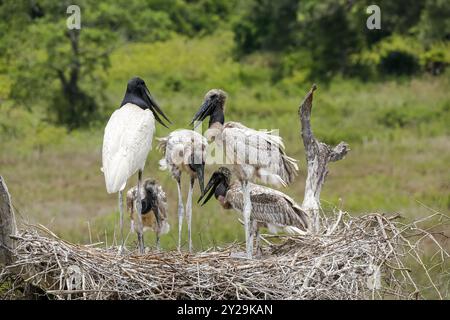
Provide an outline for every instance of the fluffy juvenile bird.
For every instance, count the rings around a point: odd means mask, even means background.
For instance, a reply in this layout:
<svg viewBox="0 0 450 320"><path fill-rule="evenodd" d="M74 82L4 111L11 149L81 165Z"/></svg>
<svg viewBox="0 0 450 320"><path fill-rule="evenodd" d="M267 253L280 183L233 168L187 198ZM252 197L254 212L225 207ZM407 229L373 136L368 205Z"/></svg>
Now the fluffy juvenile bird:
<svg viewBox="0 0 450 320"><path fill-rule="evenodd" d="M307 231L309 224L309 217L292 198L281 192L265 186L249 183L250 198L252 203L252 210L250 216L250 223L251 227L250 242L256 237L257 249L258 251L259 237L259 225L266 225L271 232L276 232L279 228L283 229L286 233L295 234L303 234ZM234 209L241 213L243 212L244 204L244 194L241 183L238 181L231 182L232 173L227 167L222 167L213 173L205 189L198 202L203 201L202 206L214 195L224 209Z"/></svg>
<svg viewBox="0 0 450 320"><path fill-rule="evenodd" d="M192 123L196 121L202 121L209 117L209 127L207 132L207 136L216 143L219 148L225 150L226 163L231 164L235 175L239 179L244 197L243 202L243 212L246 238L247 254L251 259L253 249L252 248L253 244L250 240L250 214L252 211L252 203L250 200L249 182L257 178L266 183L285 186L292 182L297 173L298 168L296 160L286 155L281 137L275 135L270 131L259 131L249 128L238 122L225 122L225 118L224 113L227 96L225 92L219 89L212 89L205 96L203 104L193 118Z"/></svg>
<svg viewBox="0 0 450 320"><path fill-rule="evenodd" d="M150 179L146 179L143 183L142 188L140 188L141 194L140 200L141 198L143 232L149 229L156 233L156 246L159 251L160 248L160 235L169 233L170 227L168 222L167 211L167 202L166 195L161 186L157 182L156 180ZM137 194L138 190L137 186L135 186L128 190L126 200L127 211L130 215L132 231L138 231L135 227L135 205L138 200Z"/></svg>
<svg viewBox="0 0 450 320"><path fill-rule="evenodd" d="M189 190L187 198L186 209L186 213L188 224L189 251L192 252L191 219L192 221L192 196L195 179L199 180L200 192L204 192L204 171L206 155L207 139L195 131L182 129L171 132L167 137L157 139L160 141L158 148L163 152L164 156L160 161L160 169L169 171L177 183L178 193L178 229L179 233L178 244L178 250L181 250L181 235L184 211L181 187L181 176L184 171L190 178Z"/></svg>

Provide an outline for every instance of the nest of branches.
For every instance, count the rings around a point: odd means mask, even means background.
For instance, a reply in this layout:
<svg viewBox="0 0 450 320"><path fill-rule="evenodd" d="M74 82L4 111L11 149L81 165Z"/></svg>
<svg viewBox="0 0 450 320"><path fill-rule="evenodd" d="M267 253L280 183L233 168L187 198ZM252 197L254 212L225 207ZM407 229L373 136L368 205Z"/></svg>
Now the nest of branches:
<svg viewBox="0 0 450 320"><path fill-rule="evenodd" d="M251 260L242 257L243 247L238 244L194 254L171 252L153 252L143 255L133 253L119 255L116 248L101 248L94 246L73 244L61 239L42 226L33 227L18 234L16 238L15 262L2 270L0 276L0 287L4 286L3 298L16 299L26 285L38 288L47 297L58 299L391 299L449 298L449 256L446 232L450 217L436 214L410 224L403 224L397 216L389 217L379 214L370 214L359 217L352 217L340 211L331 218L322 217L320 234L301 236L274 236L264 235L263 255Z"/></svg>

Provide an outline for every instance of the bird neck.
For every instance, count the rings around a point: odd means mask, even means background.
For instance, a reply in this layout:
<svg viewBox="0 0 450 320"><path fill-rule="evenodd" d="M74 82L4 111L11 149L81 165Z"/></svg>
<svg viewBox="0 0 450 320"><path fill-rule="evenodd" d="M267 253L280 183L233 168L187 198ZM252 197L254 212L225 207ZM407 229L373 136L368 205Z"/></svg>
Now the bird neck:
<svg viewBox="0 0 450 320"><path fill-rule="evenodd" d="M150 108L149 107L145 101L142 98L135 94L131 92L126 92L124 97L120 106L121 107L128 103L130 103L136 105L145 110L146 109Z"/></svg>
<svg viewBox="0 0 450 320"><path fill-rule="evenodd" d="M223 108L218 107L217 106L212 114L211 113L209 124L209 129L212 126L216 123L223 125L224 123L224 115Z"/></svg>
<svg viewBox="0 0 450 320"><path fill-rule="evenodd" d="M144 198L141 201L141 206L142 210L141 212L142 214L146 214L148 213L156 207L157 199L157 197L155 193L154 192L150 192L147 190L146 189L146 194Z"/></svg>
<svg viewBox="0 0 450 320"><path fill-rule="evenodd" d="M227 210L230 209L232 209L232 205L225 199L227 198L223 196L219 196L218 199L217 199L222 207Z"/></svg>
<svg viewBox="0 0 450 320"><path fill-rule="evenodd" d="M151 202L146 199L142 199L144 200L141 200L141 214L147 214L152 209L153 205Z"/></svg>
<svg viewBox="0 0 450 320"><path fill-rule="evenodd" d="M216 187L215 192L215 198L217 199L221 196L225 197L229 187L227 182L223 181Z"/></svg>

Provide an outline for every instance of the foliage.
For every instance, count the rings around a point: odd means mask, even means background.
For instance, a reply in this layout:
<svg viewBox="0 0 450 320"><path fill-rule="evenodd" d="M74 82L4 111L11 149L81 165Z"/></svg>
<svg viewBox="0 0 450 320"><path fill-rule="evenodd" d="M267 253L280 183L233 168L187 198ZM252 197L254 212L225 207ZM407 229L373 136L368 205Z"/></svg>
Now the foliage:
<svg viewBox="0 0 450 320"><path fill-rule="evenodd" d="M423 53L421 57L421 63L426 71L434 75L438 75L442 74L448 65L450 65L450 42L438 42L433 44L430 48Z"/></svg>
<svg viewBox="0 0 450 320"><path fill-rule="evenodd" d="M252 0L249 4L239 20L234 26L237 50L240 55L247 54L262 50L278 53L279 59L274 80L280 80L285 77L297 77L302 74L301 78L328 80L339 74L346 76L357 76L365 79L374 78L388 74L399 75L410 75L423 70L436 75L442 72L447 64L440 62L424 69L420 65L421 55L412 54L410 50L398 50L394 47L399 41L392 43L393 47L381 57L376 69L356 58L362 55L375 54L392 39L408 38L413 42L420 46L420 51L427 51L429 47L437 42L448 42L450 32L447 18L450 7L449 1L429 0L412 3L406 0L397 1L381 0L376 3L381 9L381 30L369 30L365 27L367 17L366 8L373 3L369 1L341 1L287 0L275 3L270 1Z"/></svg>
<svg viewBox="0 0 450 320"><path fill-rule="evenodd" d="M149 5L162 12L166 12L169 16L174 25L174 29L177 33L190 36L209 34L215 31L223 22L228 20L229 16L232 12L238 2L237 0L231 0L227 1L221 0L152 0Z"/></svg>
<svg viewBox="0 0 450 320"><path fill-rule="evenodd" d="M126 41L157 41L170 39L176 33L192 36L211 33L227 18L236 1L205 0L193 1L182 1L178 0L164 1L156 0L145 2L141 0L123 1L105 1L79 0L72 2L81 8L81 30L67 30L66 25L66 9L69 3L65 1L59 2L47 0L31 1L21 0L14 2L0 2L0 9L0 77L6 78L2 74L8 74L5 81L8 85L0 85L1 94L14 101L29 108L44 104L47 110L47 119L53 123L65 125L69 130L90 125L103 114L103 108L108 102L104 94L107 81L105 72L109 66L109 55L114 47ZM175 78L173 85L174 89L182 90Z"/></svg>
<svg viewBox="0 0 450 320"><path fill-rule="evenodd" d="M377 75L381 77L392 75L400 76L403 75L412 75L421 71L426 71L433 75L439 75L444 73L445 69L450 63L450 46L449 42L437 42L425 49L415 38L394 35L386 38L375 45L369 50L365 50L360 53L352 55L352 63L361 69L361 76L364 72L373 76Z"/></svg>
<svg viewBox="0 0 450 320"><path fill-rule="evenodd" d="M236 40L239 48L242 53L249 53L256 50L274 50L272 51L282 50L292 45L294 38L294 33L296 30L296 23L298 4L298 0L283 0L279 1L261 0L254 0L248 7L246 13L234 26L236 36Z"/></svg>
<svg viewBox="0 0 450 320"><path fill-rule="evenodd" d="M126 48L137 47L164 42L179 43L177 50L181 50L181 41L188 41L193 44L186 49L201 57L214 46L216 50L224 52L222 62L240 75L235 87L261 79L253 60L263 57L264 75L271 82L286 85L284 92L309 80L331 81L336 76L361 78L365 80L416 74L426 72L436 75L443 74L448 64L448 41L450 33L446 17L450 7L446 0L425 0L412 4L407 0L396 1L380 0L382 30L368 30L365 25L369 0L350 2L343 0L334 1L296 0L269 1L265 0L226 1L222 0L107 0L99 2L91 0L78 0L73 3L81 6L82 20L82 31L68 31L65 25L67 3L47 0L20 0L13 2L1 2L0 10L0 100L10 100L19 105L44 111L47 122L65 126L69 129L91 125L107 114L105 107L112 103L105 95L106 88L112 83L107 74L111 52L118 52L118 60L126 58ZM164 78L164 87L179 92L200 87L199 79L212 76L218 68L217 63L211 72L204 69L208 62L198 59L194 65L173 51L159 61L150 61L144 53L134 62L141 67L123 70L122 81L141 73L144 63L152 63L153 68L166 68L170 76ZM211 42L197 51L193 48L201 37L206 36ZM243 67L230 66L235 57L244 63ZM227 35L226 42L220 44L221 34L231 35L231 40ZM231 85L225 78L215 83Z"/></svg>
<svg viewBox="0 0 450 320"><path fill-rule="evenodd" d="M359 54L352 55L353 62L360 66L365 66L368 71L374 74L379 71L380 76L397 75L411 75L418 72L420 69L420 65L419 58L422 53L422 47L412 38L397 36L392 36L384 39L372 47L372 50L366 50Z"/></svg>
<svg viewBox="0 0 450 320"><path fill-rule="evenodd" d="M67 7L63 2L41 1L37 3L25 1L5 2L0 8L0 13L9 17L13 22L13 26L3 39L7 49L4 55L9 67L7 71L13 83L11 88L9 97L14 100L29 107L38 104L45 104L48 108L49 118L72 129L86 125L91 118L95 118L101 104L101 93L104 86L104 79L97 72L108 67L108 51L112 49L113 32L96 25L90 18L90 12L95 12L96 8L87 1L78 1L87 13L82 15L83 28L79 30L67 30L65 11Z"/></svg>
<svg viewBox="0 0 450 320"><path fill-rule="evenodd" d="M420 23L418 28L420 37L423 42L429 44L435 42L444 41L448 41L450 38L450 22L449 18L450 14L450 3L445 0L427 0L425 3L424 9L421 15Z"/></svg>

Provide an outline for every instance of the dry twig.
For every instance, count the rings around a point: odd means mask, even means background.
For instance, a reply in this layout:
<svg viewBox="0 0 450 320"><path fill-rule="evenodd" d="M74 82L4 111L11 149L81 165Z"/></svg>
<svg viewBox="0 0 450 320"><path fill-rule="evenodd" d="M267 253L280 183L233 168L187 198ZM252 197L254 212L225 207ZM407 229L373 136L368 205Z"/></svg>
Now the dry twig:
<svg viewBox="0 0 450 320"><path fill-rule="evenodd" d="M173 251L147 254L142 256L131 253L125 256L117 256L117 248L101 248L72 244L59 238L41 225L27 229L16 236L15 262L0 272L0 279L10 287L3 298L17 298L18 288L24 284L24 279L40 288L50 296L60 299L290 299L413 299L426 297L446 298L449 278L448 262L449 255L444 243L420 226L432 219L441 219L440 226L449 224L450 217L436 213L420 223L405 224L376 213L358 217L351 217L344 212L333 218L322 218L323 228L319 234L307 236L266 236L269 245L264 246L264 254L261 258L252 260L232 257L232 253L243 250L237 243L229 247L190 255ZM433 257L424 263L424 250L433 251ZM426 278L418 277L420 268L425 269Z"/></svg>

